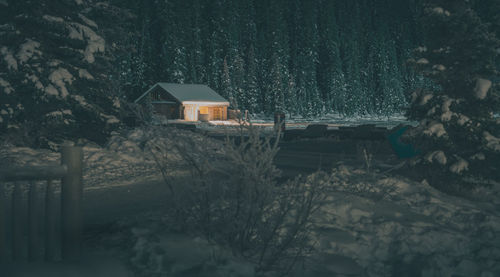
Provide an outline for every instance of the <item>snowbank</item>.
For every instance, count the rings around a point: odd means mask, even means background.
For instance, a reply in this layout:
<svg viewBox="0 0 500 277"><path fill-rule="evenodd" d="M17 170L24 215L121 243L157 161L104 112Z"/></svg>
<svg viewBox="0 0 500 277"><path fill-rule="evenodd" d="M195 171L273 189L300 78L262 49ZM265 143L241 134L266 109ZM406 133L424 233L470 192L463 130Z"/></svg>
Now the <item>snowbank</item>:
<svg viewBox="0 0 500 277"><path fill-rule="evenodd" d="M416 276L499 276L500 271L500 212L495 206L454 197L441 193L425 183L419 183L371 174L358 170L344 168L334 171L335 180L327 204L323 209L318 220L320 228L317 235L322 255L335 255L351 262L351 268L364 272L369 276L402 276L397 274L413 272ZM333 268L329 271L338 274L337 269Z"/></svg>
<svg viewBox="0 0 500 277"><path fill-rule="evenodd" d="M146 180L161 178L161 174L158 170L154 156L168 158L170 162L180 161L179 155L172 151L172 145L181 141L199 141L203 139L201 135L188 131L176 130L177 136L175 142L171 138L159 136L158 129L137 129L115 134L104 147L99 146L90 142L81 141L78 145L83 145L84 163L84 183L87 188L125 185ZM34 149L22 147L13 147L5 145L0 147L0 165L19 166L31 166L57 164L60 160L60 154L46 149ZM49 112L46 116L54 119L71 120L72 112L67 110ZM218 146L221 142L215 142ZM116 117L110 117L111 120Z"/></svg>

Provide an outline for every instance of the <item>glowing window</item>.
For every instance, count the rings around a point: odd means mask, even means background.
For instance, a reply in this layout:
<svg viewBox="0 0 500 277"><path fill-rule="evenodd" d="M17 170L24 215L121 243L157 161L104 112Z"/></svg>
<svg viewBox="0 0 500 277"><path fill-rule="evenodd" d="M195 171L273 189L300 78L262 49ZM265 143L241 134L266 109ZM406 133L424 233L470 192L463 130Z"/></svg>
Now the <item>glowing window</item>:
<svg viewBox="0 0 500 277"><path fill-rule="evenodd" d="M208 114L208 107L200 107L199 109L199 113L202 114Z"/></svg>

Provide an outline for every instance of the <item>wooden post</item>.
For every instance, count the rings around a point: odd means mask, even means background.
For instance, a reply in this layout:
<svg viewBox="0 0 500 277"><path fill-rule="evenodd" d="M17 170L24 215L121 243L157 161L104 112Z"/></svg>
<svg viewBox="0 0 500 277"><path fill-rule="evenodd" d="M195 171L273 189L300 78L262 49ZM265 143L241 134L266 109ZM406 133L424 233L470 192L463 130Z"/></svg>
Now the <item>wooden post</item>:
<svg viewBox="0 0 500 277"><path fill-rule="evenodd" d="M14 261L21 260L23 253L23 239L24 235L23 228L23 222L24 218L23 211L23 201L21 185L17 182L15 182L14 187L12 202L12 257Z"/></svg>
<svg viewBox="0 0 500 277"><path fill-rule="evenodd" d="M2 182L0 182L0 264L6 262L7 256L7 247L6 230L7 226L6 219L6 200L4 186Z"/></svg>
<svg viewBox="0 0 500 277"><path fill-rule="evenodd" d="M69 146L61 146L61 158L62 164L66 166L68 171L66 176L62 178L61 205L62 227L62 256L63 260L76 260L80 257L82 248L82 196L83 192L82 177L82 167L83 153L81 147Z"/></svg>
<svg viewBox="0 0 500 277"><path fill-rule="evenodd" d="M28 199L28 213L29 217L28 226L28 260L32 262L33 261L37 261L39 257L40 246L39 239L39 227L40 217L38 201L38 193L37 184L34 182L30 183Z"/></svg>
<svg viewBox="0 0 500 277"><path fill-rule="evenodd" d="M45 261L49 262L55 260L56 252L56 214L55 203L54 190L53 185L51 180L47 180L47 183L45 199Z"/></svg>

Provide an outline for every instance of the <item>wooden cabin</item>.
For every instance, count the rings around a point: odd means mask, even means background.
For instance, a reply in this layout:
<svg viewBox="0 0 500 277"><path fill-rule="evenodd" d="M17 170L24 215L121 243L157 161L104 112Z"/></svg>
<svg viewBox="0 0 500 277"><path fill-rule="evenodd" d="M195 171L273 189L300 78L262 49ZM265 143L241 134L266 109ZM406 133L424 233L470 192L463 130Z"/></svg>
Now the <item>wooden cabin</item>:
<svg viewBox="0 0 500 277"><path fill-rule="evenodd" d="M184 84L162 83L157 83L133 102L146 106L151 105L153 115L162 116L168 119L182 119L188 121L197 121L203 118L203 120L227 120L227 111L229 102L209 87L205 85L197 84Z"/></svg>

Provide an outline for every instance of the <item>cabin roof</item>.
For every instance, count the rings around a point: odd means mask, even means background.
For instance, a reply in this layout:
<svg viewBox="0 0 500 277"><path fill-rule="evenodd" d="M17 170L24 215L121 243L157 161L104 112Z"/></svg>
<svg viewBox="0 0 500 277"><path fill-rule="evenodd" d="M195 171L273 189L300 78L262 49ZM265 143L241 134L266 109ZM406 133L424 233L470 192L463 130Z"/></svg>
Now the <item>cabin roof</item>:
<svg viewBox="0 0 500 277"><path fill-rule="evenodd" d="M201 84L186 84L164 83L160 82L153 86L142 95L133 102L137 103L150 92L159 87L168 93L181 103L190 102L208 102L229 105L229 102L224 98L218 94L208 86Z"/></svg>

